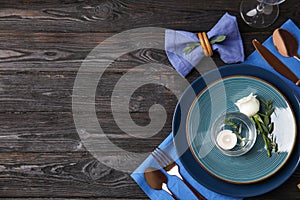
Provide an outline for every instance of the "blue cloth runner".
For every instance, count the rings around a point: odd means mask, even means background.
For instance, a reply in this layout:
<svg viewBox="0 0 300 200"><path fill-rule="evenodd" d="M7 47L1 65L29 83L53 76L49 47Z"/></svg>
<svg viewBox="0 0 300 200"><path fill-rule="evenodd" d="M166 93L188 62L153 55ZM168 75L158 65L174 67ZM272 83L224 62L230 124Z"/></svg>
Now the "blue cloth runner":
<svg viewBox="0 0 300 200"><path fill-rule="evenodd" d="M143 173L147 167L155 167L159 168L158 164L154 160L152 156L150 156L130 175L149 197L154 200L164 200L173 199L165 192L151 189L149 185L145 181ZM184 177L204 196L208 199L225 200L233 200L239 198L235 198L222 195L209 190L194 180L188 173L184 168L180 160L176 161L181 168L181 172ZM192 193L177 177L169 176L164 172L168 177L168 186L174 194L180 197L180 199L192 200L196 198ZM293 58L286 58L280 55L275 48L272 41L270 36L263 44L270 50L284 63L300 78L300 62ZM281 76L281 75L268 65L258 53L259 52L254 51L246 60L244 63L255 65L264 68L273 72ZM158 146L168 152L174 159L176 156L176 151L174 147L172 133ZM300 43L300 30L290 19L281 27L289 31L296 37L298 42ZM296 85L287 79L282 76L284 80L293 87L300 97L300 87ZM298 53L300 54L300 49L298 49Z"/></svg>
<svg viewBox="0 0 300 200"><path fill-rule="evenodd" d="M204 56L203 50L201 46L196 47L193 51L188 54L184 53L184 49L188 44L195 43L200 43L198 36L194 33L183 31L170 30L166 30L165 35L165 47L166 53L170 62L180 75L184 77L197 65ZM236 17L225 13L221 19L218 22L207 34L209 40L221 35L226 35L226 40L220 43L216 43L212 45L212 49L220 54L221 59L226 63L234 63L244 61L244 54L243 45L236 19Z"/></svg>

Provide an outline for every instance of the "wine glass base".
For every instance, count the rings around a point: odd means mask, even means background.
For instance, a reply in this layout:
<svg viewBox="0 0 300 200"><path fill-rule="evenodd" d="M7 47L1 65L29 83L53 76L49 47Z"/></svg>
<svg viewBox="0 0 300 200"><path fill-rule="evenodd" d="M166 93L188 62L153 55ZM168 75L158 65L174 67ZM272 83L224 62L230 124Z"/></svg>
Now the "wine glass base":
<svg viewBox="0 0 300 200"><path fill-rule="evenodd" d="M240 13L244 21L250 26L256 28L265 28L269 26L274 23L274 22L277 18L279 14L279 6L277 5L271 5L260 3L256 1L252 0L242 0L240 7Z"/></svg>

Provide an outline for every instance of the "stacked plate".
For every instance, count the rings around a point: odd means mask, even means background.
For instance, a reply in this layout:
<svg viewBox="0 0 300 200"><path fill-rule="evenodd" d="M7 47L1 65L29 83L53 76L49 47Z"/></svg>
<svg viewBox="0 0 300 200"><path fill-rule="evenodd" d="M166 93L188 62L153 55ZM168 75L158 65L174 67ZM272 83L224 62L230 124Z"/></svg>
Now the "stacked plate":
<svg viewBox="0 0 300 200"><path fill-rule="evenodd" d="M200 183L213 191L227 195L238 197L247 197L259 195L275 189L290 177L297 168L299 161L300 148L299 141L297 134L297 127L299 126L300 114L299 102L298 98L290 87L282 80L277 76L270 72L258 67L240 64L221 67L206 74L194 81L184 93L177 106L174 114L173 125L174 142L181 161L188 172ZM224 154L217 148L212 140L211 133L212 125L217 118L221 115L228 112L235 112L239 111L234 103L239 99L248 95L251 93L257 95L259 99L272 100L275 110L271 117L272 122L274 122L274 129L273 133L276 138L278 146L278 153L273 153L272 157L268 157L264 146L264 142L262 138L258 136L254 145L250 151L241 156L229 156Z"/></svg>

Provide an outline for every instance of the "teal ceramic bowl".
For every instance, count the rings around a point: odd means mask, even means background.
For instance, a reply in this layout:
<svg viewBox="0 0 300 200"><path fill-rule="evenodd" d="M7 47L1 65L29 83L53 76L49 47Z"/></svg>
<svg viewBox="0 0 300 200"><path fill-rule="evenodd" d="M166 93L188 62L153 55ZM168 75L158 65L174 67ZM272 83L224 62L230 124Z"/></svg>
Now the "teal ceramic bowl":
<svg viewBox="0 0 300 200"><path fill-rule="evenodd" d="M242 76L239 75L222 78L209 85L201 91L190 107L186 124L186 135L190 150L196 160L207 172L221 180L237 184L247 184L261 181L275 174L286 162L290 156L296 140L296 120L290 105L282 93L270 84L263 80L252 76ZM274 123L274 129L273 133L278 144L279 150L279 154L274 154L269 158L265 149L262 137L258 136L254 145L246 154L239 156L228 156L217 147L211 137L211 129L213 124L220 115L227 112L239 112L234 103L241 98L249 95L251 93L258 96L257 98L263 100L272 100L276 111L272 114L271 118Z"/></svg>

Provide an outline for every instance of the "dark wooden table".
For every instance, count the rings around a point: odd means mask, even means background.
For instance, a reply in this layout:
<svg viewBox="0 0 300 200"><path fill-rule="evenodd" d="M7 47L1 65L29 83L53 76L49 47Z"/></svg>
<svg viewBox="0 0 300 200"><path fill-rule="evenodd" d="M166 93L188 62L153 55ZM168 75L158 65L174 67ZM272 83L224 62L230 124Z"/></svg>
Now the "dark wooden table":
<svg viewBox="0 0 300 200"><path fill-rule="evenodd" d="M279 18L269 29L253 29L243 23L239 14L239 0L214 0L164 1L152 0L144 1L122 0L47 0L43 1L33 0L1 0L0 7L0 197L21 198L66 198L135 199L147 199L146 195L131 178L130 174L108 167L97 160L84 146L78 135L73 119L72 110L72 91L77 72L86 56L100 43L111 36L126 30L147 26L187 30L193 32L208 31L226 11L237 17L247 57L254 49L250 42L254 37L262 41L270 36L273 30L290 18L300 27L300 0L288 0L280 6L281 10ZM110 106L110 99L115 84L128 70L134 66L152 62L163 63L171 68L164 51L153 49L141 49L124 55L115 61L105 72L97 88L96 97L96 110L99 123L107 136L114 144L129 152L149 152L170 133L172 116L177 100L176 96L167 88L153 84L142 86L132 96L129 106L131 117L140 126L150 123L148 112L151 105L158 103L165 107L167 118L165 125L159 133L146 139L138 139L128 135L119 129L113 118ZM300 199L299 190L296 185L300 182L300 171L298 170L282 186L264 195L251 199ZM194 70L187 78L190 82L200 75ZM212 57L219 66L224 64L216 55ZM108 159L115 159L113 154ZM171 80L174 76L166 76Z"/></svg>

